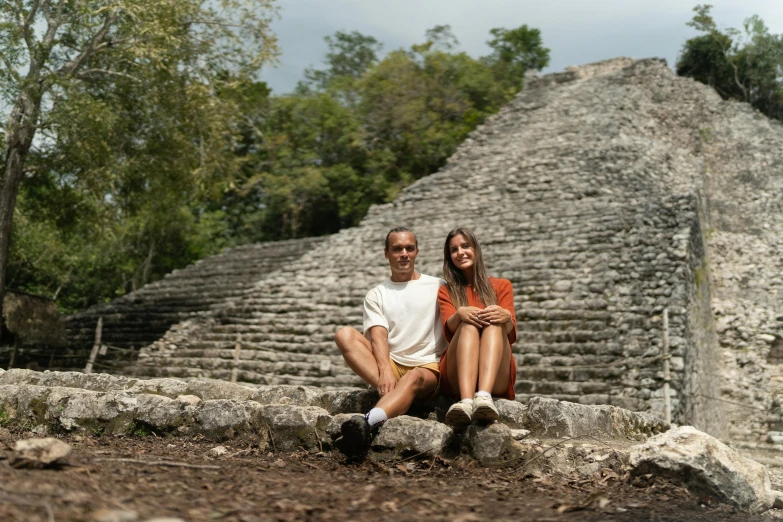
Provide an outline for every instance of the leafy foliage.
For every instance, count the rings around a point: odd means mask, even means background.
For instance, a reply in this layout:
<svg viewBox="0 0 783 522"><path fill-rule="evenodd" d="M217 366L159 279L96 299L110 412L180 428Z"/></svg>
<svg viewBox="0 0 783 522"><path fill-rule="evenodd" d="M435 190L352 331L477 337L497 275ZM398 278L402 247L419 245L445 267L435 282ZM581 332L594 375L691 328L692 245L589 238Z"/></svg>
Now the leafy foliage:
<svg viewBox="0 0 783 522"><path fill-rule="evenodd" d="M724 98L748 102L768 116L779 120L783 118L783 35L770 34L762 19L755 15L745 20L741 29L730 28L720 31L710 13L712 5L697 5L694 9L695 15L688 25L706 34L688 40L684 45L677 63L677 74L694 78L714 88Z"/></svg>
<svg viewBox="0 0 783 522"><path fill-rule="evenodd" d="M270 46L260 59L231 37L211 35L209 24L195 30L196 39L182 43L179 35L165 32L168 25L197 19L198 0L187 0L176 10L166 1L156 9L170 9L171 22L160 22L161 14L141 13L161 36L153 51L124 49L127 54L96 56L89 66L97 72L58 83L57 94L61 99L46 115L39 146L29 154L26 176L19 195L9 270L10 285L36 293L56 297L61 308L70 312L117 297L192 261L237 244L327 234L358 223L372 204L388 202L408 184L439 169L469 132L520 91L526 69L546 67L549 55L536 28L493 29L490 55L477 59L457 50L458 42L448 25L429 29L424 42L380 56L382 46L374 37L355 32L339 32L325 39L328 47L322 68L310 68L293 94L273 96L265 83L254 80L251 72L274 55ZM133 38L129 28L118 30L117 38ZM255 34L269 44L272 35L262 32ZM228 2L238 17L240 2ZM200 47L199 40L224 44Z"/></svg>

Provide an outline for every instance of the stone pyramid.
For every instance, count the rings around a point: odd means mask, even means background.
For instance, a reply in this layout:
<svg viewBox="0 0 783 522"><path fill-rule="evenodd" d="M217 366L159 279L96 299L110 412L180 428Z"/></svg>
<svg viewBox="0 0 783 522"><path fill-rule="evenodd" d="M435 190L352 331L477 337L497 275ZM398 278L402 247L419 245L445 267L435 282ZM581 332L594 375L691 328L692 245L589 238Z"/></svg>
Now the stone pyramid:
<svg viewBox="0 0 783 522"><path fill-rule="evenodd" d="M237 373L239 381L263 384L289 383L331 387L362 385L342 361L331 337L340 325L361 325L361 302L367 290L387 275L382 242L389 228L404 225L416 230L420 241L419 270L439 276L444 235L454 226L472 226L482 243L490 273L513 281L519 336L514 348L519 368L517 391L519 401L538 395L587 404L608 404L660 414L663 409L662 311L668 308L673 419L719 435L753 439L768 432L777 417L777 362L783 362L782 220L783 192L783 128L746 105L724 101L709 87L675 76L663 61L620 58L529 79L524 91L469 136L444 168L406 188L393 203L373 207L360 225L295 249L243 281L241 292L215 299L206 310L184 312L185 320L172 326L163 337L142 349L138 363L127 371L140 376L229 379L234 367L235 346L241 347ZM142 314L156 314L140 306L124 314L143 324ZM206 293L205 279L192 279L190 291ZM163 281L149 295L164 291L172 281Z"/></svg>

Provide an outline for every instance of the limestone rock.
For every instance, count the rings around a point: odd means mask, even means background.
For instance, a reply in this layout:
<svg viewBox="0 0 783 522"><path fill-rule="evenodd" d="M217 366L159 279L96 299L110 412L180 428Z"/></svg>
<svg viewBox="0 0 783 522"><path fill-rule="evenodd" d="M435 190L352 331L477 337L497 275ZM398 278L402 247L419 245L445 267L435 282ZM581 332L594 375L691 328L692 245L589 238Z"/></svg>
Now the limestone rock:
<svg viewBox="0 0 783 522"><path fill-rule="evenodd" d="M512 437L516 440L522 440L527 438L530 434L530 430L524 429L511 429L511 433Z"/></svg>
<svg viewBox="0 0 783 522"><path fill-rule="evenodd" d="M669 429L667 423L649 414L637 413L611 406L590 406L534 396L529 402L526 413L527 417L525 428L530 429L533 436L551 438L570 437L568 438L591 437L602 439L625 440L643 440L652 435Z"/></svg>
<svg viewBox="0 0 783 522"><path fill-rule="evenodd" d="M272 441L273 447L277 450L290 451L302 448L308 449L321 450L324 442L329 442L326 438L326 430L330 422L331 418L327 411L318 407L304 407L274 404L260 406L260 419L268 428Z"/></svg>
<svg viewBox="0 0 783 522"><path fill-rule="evenodd" d="M499 399L494 401L500 416L498 421L512 428L523 428L525 424L525 418L527 407L519 402L502 399Z"/></svg>
<svg viewBox="0 0 783 522"><path fill-rule="evenodd" d="M418 455L423 457L441 454L448 451L448 446L453 435L452 429L440 422L420 419L408 416L400 416L388 420L381 428L373 442L371 448L381 459L390 458L403 458Z"/></svg>
<svg viewBox="0 0 783 522"><path fill-rule="evenodd" d="M224 446L220 445L210 449L208 452L209 455L213 457L218 457L228 454L228 449Z"/></svg>
<svg viewBox="0 0 783 522"><path fill-rule="evenodd" d="M104 509L95 510L92 514L91 520L94 522L135 522L139 519L137 513L129 510L117 509Z"/></svg>
<svg viewBox="0 0 783 522"><path fill-rule="evenodd" d="M55 422L62 428L69 431L77 429L100 428L104 433L123 434L131 432L134 426L133 420L138 400L134 395L122 391L103 393L71 388L53 387L46 399L46 420Z"/></svg>
<svg viewBox="0 0 783 522"><path fill-rule="evenodd" d="M263 404L289 404L297 406L322 406L321 399L325 392L316 388L304 386L278 385L280 386L267 386L261 387L254 391L250 399Z"/></svg>
<svg viewBox="0 0 783 522"><path fill-rule="evenodd" d="M243 401L219 399L217 400L208 400L203 403L196 413L195 418L198 430L212 440L223 440L245 435L254 435L262 432L265 427L260 421L260 417L262 406L252 401Z"/></svg>
<svg viewBox="0 0 783 522"><path fill-rule="evenodd" d="M14 450L9 459L9 463L12 467L19 468L42 468L54 464L62 463L70 454L72 450L71 445L54 438L44 438L40 439L30 439L20 440L15 443Z"/></svg>
<svg viewBox="0 0 783 522"><path fill-rule="evenodd" d="M196 407L200 405L203 402L202 399L194 395L178 395L176 398L177 401L183 402L191 406Z"/></svg>
<svg viewBox="0 0 783 522"><path fill-rule="evenodd" d="M327 410L330 414L347 413L366 413L378 402L379 398L377 390L338 390L328 391L324 393L321 399L322 407Z"/></svg>
<svg viewBox="0 0 783 522"><path fill-rule="evenodd" d="M742 456L713 437L688 426L682 426L651 438L646 443L632 447L630 451L630 463L635 474L653 473L657 475L663 475L682 482L696 495L711 497L730 504L748 513L757 514L772 508L776 495L771 488L769 476L764 466Z"/></svg>
<svg viewBox="0 0 783 522"><path fill-rule="evenodd" d="M14 368L3 372L0 376L0 385L37 384L40 382L40 373L32 370Z"/></svg>
<svg viewBox="0 0 783 522"><path fill-rule="evenodd" d="M251 387L229 382L209 380L194 380L187 383L187 390L186 394L197 396L204 400L218 399L249 400L254 393L255 389Z"/></svg>
<svg viewBox="0 0 783 522"><path fill-rule="evenodd" d="M80 372L44 372L34 376L28 373L28 380L32 385L35 381L42 386L54 386L76 388L104 392L119 390L132 386L137 380L131 378L100 373L85 374Z"/></svg>
<svg viewBox="0 0 783 522"><path fill-rule="evenodd" d="M188 394L188 383L181 380L169 378L162 378L158 379L139 380L128 390L135 393L150 393L164 396L174 398L180 395Z"/></svg>
<svg viewBox="0 0 783 522"><path fill-rule="evenodd" d="M526 452L525 447L515 440L512 430L504 424L496 423L485 426L474 424L468 427L465 434L466 440L471 456L483 466L493 466L512 463L519 460Z"/></svg>
<svg viewBox="0 0 783 522"><path fill-rule="evenodd" d="M330 420L325 429L326 433L330 438L333 443L337 438L341 436L341 430L342 424L348 420L356 414L346 413L339 413L332 416Z"/></svg>
<svg viewBox="0 0 783 522"><path fill-rule="evenodd" d="M135 411L134 420L142 422L162 432L167 432L179 428L183 428L192 423L197 408L187 402L173 399L163 396L146 394L142 394L137 397L137 403Z"/></svg>

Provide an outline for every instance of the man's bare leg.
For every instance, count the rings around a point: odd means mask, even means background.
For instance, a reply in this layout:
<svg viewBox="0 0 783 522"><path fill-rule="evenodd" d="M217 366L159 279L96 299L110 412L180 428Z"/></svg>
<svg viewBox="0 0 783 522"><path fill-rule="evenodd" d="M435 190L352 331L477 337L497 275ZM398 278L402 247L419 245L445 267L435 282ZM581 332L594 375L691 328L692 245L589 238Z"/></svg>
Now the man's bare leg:
<svg viewBox="0 0 783 522"><path fill-rule="evenodd" d="M360 377L371 386L377 388L379 377L379 371L377 363L372 353L372 347L370 342L359 332L353 328L349 327L342 327L335 335L335 341L349 367Z"/></svg>
<svg viewBox="0 0 783 522"><path fill-rule="evenodd" d="M438 379L436 373L425 368L416 368L405 374L398 382L395 388L389 393L380 399L375 407L383 409L388 418L399 416L407 412L415 398L425 399L433 395L437 387Z"/></svg>

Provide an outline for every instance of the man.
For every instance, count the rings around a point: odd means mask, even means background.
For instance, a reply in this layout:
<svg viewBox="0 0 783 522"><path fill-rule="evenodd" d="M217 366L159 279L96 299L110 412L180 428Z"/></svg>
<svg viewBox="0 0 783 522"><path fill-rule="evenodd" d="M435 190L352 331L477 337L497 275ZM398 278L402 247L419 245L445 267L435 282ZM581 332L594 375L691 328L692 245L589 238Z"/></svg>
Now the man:
<svg viewBox="0 0 783 522"><path fill-rule="evenodd" d="M442 331L437 299L438 291L444 280L415 272L415 260L419 252L416 235L406 227L391 229L386 238L384 254L390 266L392 276L368 292L364 302L363 335L351 327L343 327L335 334L335 341L349 367L369 384L378 390L380 401L364 417L356 416L343 424L340 445L348 454L359 454L367 450L371 437L387 419L404 414L415 399L427 399L437 392L440 376L438 368L440 356L447 346Z"/></svg>

